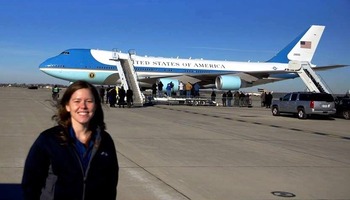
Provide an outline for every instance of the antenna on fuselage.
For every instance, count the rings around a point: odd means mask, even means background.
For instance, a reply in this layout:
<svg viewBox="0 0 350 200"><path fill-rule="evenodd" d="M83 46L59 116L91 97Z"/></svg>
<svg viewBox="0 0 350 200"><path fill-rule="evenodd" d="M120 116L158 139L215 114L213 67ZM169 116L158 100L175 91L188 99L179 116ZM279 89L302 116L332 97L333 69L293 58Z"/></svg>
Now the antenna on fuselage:
<svg viewBox="0 0 350 200"><path fill-rule="evenodd" d="M130 56L132 55L136 55L136 50L134 49L130 49L128 52Z"/></svg>

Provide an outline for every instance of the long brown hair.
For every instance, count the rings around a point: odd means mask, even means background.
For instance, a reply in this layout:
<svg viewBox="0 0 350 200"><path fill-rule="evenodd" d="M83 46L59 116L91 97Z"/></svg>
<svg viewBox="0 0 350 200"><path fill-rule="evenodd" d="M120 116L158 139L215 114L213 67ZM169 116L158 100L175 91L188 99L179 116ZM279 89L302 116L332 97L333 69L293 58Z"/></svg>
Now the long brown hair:
<svg viewBox="0 0 350 200"><path fill-rule="evenodd" d="M94 115L89 124L89 129L91 130L95 130L98 126L101 130L105 130L106 128L104 121L104 117L103 110L101 104L101 100L98 92L96 88L91 84L85 81L83 81L79 80L71 84L67 89L63 95L61 100L60 101L57 105L57 112L56 114L52 116L52 119L56 121L59 125L61 125L66 128L70 127L72 125L71 121L71 117L70 113L66 110L66 106L69 102L74 92L80 89L89 89L92 93L94 98L96 109Z"/></svg>

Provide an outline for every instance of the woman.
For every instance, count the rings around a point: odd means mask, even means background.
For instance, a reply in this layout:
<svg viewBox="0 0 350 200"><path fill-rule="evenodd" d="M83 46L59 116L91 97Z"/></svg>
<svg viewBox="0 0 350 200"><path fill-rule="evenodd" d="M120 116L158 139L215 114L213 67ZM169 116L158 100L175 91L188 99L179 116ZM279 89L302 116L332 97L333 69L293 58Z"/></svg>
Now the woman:
<svg viewBox="0 0 350 200"><path fill-rule="evenodd" d="M63 96L58 106L58 113L52 117L57 121L58 125L42 132L34 143L30 150L25 163L24 172L22 182L23 193L25 199L112 199L116 199L119 167L114 143L111 137L105 130L104 116L98 91L94 86L84 81L77 81L69 86Z"/></svg>

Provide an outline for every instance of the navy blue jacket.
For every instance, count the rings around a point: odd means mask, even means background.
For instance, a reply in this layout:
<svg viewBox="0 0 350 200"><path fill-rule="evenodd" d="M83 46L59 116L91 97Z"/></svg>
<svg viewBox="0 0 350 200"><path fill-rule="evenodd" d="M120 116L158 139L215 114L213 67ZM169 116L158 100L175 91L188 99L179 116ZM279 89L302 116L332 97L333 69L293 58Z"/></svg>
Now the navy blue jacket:
<svg viewBox="0 0 350 200"><path fill-rule="evenodd" d="M119 167L114 143L111 137L107 132L97 130L95 134L95 142L91 152L90 160L85 173L83 169L82 163L75 145L74 141L69 135L68 131L60 126L56 126L41 133L31 148L25 163L24 171L22 180L22 184L24 199L46 199L83 200L102 199L107 200L116 198Z"/></svg>

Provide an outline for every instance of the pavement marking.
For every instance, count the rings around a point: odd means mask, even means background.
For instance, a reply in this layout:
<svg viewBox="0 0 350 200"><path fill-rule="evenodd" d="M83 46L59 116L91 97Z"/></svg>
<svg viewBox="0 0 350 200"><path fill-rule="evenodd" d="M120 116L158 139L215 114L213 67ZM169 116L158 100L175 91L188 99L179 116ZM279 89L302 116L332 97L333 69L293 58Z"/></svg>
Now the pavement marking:
<svg viewBox="0 0 350 200"><path fill-rule="evenodd" d="M285 127L277 125L271 124L265 124L260 122L243 120L241 119L235 119L231 117L221 116L220 116L213 114L201 113L193 111L184 110L178 109L176 109L172 107L169 108L165 107L155 106L156 108L163 109L171 110L175 111L188 113L193 114L197 114L208 117L218 118L235 121L245 123L249 123L262 126L267 126L275 128L283 129L288 130L313 134L322 136L326 136L340 139L349 140L350 140L350 137L342 136L337 135L329 133L317 132L305 130L300 129L296 128Z"/></svg>

